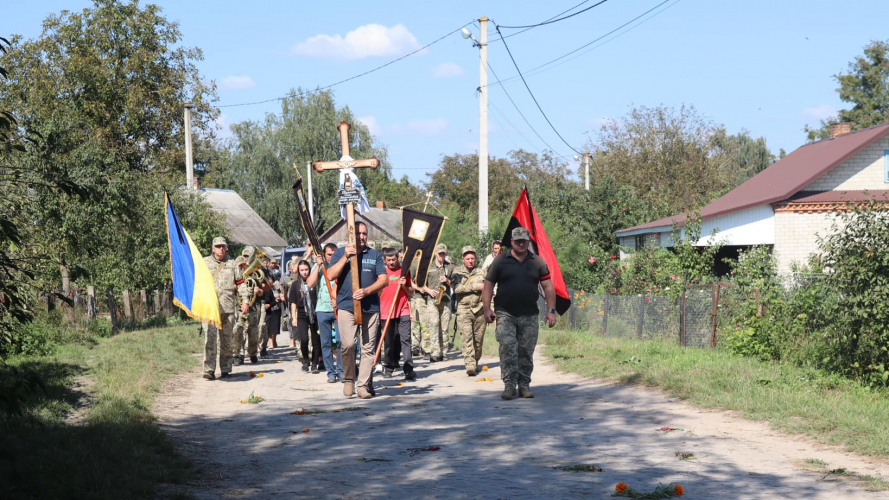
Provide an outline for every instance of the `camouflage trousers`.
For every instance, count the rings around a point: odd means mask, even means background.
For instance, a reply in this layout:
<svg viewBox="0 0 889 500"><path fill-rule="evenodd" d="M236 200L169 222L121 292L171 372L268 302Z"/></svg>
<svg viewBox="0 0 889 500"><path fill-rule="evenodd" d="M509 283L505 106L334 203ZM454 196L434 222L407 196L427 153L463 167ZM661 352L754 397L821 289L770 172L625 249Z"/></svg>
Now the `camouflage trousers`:
<svg viewBox="0 0 889 500"><path fill-rule="evenodd" d="M423 349L433 357L443 358L448 344L449 339L447 329L450 323L451 313L449 300L443 299L440 304L436 305L434 299L430 297L426 302L426 320L425 324L426 330L424 336L424 344L429 346Z"/></svg>
<svg viewBox="0 0 889 500"><path fill-rule="evenodd" d="M538 339L539 321L538 314L514 316L504 311L497 311L495 335L499 345L502 378L505 385L516 384L525 387L529 387L533 368L533 354Z"/></svg>
<svg viewBox="0 0 889 500"><path fill-rule="evenodd" d="M257 356L260 339L260 333L259 326L260 312L258 307L254 305L250 307L248 314L241 314L238 318L234 336L233 356L244 356L245 341L246 336L246 357Z"/></svg>
<svg viewBox="0 0 889 500"><path fill-rule="evenodd" d="M410 299L411 325L411 340L412 348L421 349L425 352L425 345L423 341L423 329L422 322L425 321L425 298L419 293L415 293Z"/></svg>
<svg viewBox="0 0 889 500"><path fill-rule="evenodd" d="M229 313L221 312L222 325L219 329L206 323L202 323L202 327L205 339L203 363L203 368L205 372L215 372L217 365L217 356L219 359L219 365L221 373L231 373L233 361L232 355L233 349L233 331L235 324L235 317L234 313Z"/></svg>
<svg viewBox="0 0 889 500"><path fill-rule="evenodd" d="M483 315L483 310L480 310L476 313L471 312L468 307L464 309L458 305L456 321L462 340L462 351L464 359L464 364L467 370L476 370L479 361L482 355L483 345L485 330L487 325Z"/></svg>
<svg viewBox="0 0 889 500"><path fill-rule="evenodd" d="M267 322L266 318L267 312L265 308L265 304L262 302L258 302L259 312L259 319L258 323L259 339L260 344L259 347L260 350L266 350L268 343L268 334L266 326Z"/></svg>

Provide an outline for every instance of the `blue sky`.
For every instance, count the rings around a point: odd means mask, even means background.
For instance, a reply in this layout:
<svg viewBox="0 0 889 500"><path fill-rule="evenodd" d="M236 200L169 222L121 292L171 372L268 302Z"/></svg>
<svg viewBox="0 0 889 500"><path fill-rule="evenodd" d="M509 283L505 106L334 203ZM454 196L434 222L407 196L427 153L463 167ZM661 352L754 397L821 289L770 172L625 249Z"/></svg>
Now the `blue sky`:
<svg viewBox="0 0 889 500"><path fill-rule="evenodd" d="M847 2L751 0L743 3L715 0L670 0L631 26L540 72L527 71L598 38L661 3L665 0L612 0L565 21L527 31L506 40L540 105L566 141L579 150L594 138L603 120L622 117L635 105L693 106L734 133L743 128L766 138L770 149L791 151L804 143L803 126L828 116L845 105L838 99L832 75L842 71L870 40L889 38L885 29L889 2L853 0ZM581 0L531 1L366 2L158 1L168 19L180 22L184 45L201 47L206 59L198 64L204 76L219 84L219 106L277 98L291 88L324 86L381 65L426 44L484 15L503 26L535 24L578 4ZM425 181L427 173L435 170L442 155L473 152L478 148L478 50L456 32L428 49L374 73L333 88L338 105L348 105L389 149L394 176L408 175L412 181ZM490 153L497 157L517 148L540 152L547 144L570 160L574 153L550 128L517 78L503 85L542 140L523 120L500 87L490 87ZM15 34L36 38L47 13L91 6L86 0L47 0L7 5L0 23L0 36ZM261 118L278 110L278 102L222 108L222 125ZM490 35L489 64L502 80L517 74L495 32ZM479 28L469 25L476 38ZM580 10L599 1L590 0Z"/></svg>

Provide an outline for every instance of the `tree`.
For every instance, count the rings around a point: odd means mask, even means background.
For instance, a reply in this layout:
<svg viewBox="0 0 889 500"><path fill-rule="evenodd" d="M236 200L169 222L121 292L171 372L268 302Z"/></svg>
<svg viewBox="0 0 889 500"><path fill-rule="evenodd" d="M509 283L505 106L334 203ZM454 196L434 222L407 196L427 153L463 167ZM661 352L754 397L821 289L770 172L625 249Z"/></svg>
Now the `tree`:
<svg viewBox="0 0 889 500"><path fill-rule="evenodd" d="M809 141L830 138L830 124L840 122L847 122L851 124L851 129L856 130L873 126L889 121L889 41L873 41L864 47L864 53L856 58L848 64L848 72L832 75L839 85L837 89L841 101L853 104L852 108L840 110L837 116L826 120L821 120L819 127L815 128L804 127Z"/></svg>
<svg viewBox="0 0 889 500"><path fill-rule="evenodd" d="M6 59L10 73L8 84L0 89L0 106L16 111L20 128L32 131L41 140L6 157L7 170L53 178L52 182L17 183L4 193L14 218L35 258L60 264L61 269L36 275L42 288L56 288L61 274L75 266L83 267L91 276L89 283L101 286L154 287L170 280L163 212L163 186L180 185L184 168L182 103L195 103L196 143L200 149L212 138L214 111L207 104L215 98L215 85L204 83L194 63L202 57L198 49L178 47L181 37L178 25L161 17L159 8L150 4L141 10L136 1L96 0L93 6L78 13L64 11L46 18L40 38L24 41L15 36ZM210 233L223 231L223 226L203 202L171 190L184 224L196 237L196 244L208 250ZM80 193L57 189L69 180L80 189Z"/></svg>
<svg viewBox="0 0 889 500"><path fill-rule="evenodd" d="M621 119L611 121L601 127L591 160L591 175L597 179L611 177L620 185L628 185L634 187L635 195L651 207L652 218L665 217L709 202L725 188L727 181L723 166L727 160L712 139L721 129L691 106L683 105L679 110L662 106L651 108L643 106L634 109Z"/></svg>
<svg viewBox="0 0 889 500"><path fill-rule="evenodd" d="M386 148L378 144L365 125L357 120L348 107L337 109L332 91L306 92L296 88L282 100L281 114L268 114L262 122L246 121L231 125L233 139L223 146L220 160L209 166L205 184L235 190L266 221L292 244L302 244L305 239L291 188L296 179L295 165L304 176L306 163L320 159L329 160L338 159L341 154L340 136L336 127L342 120L350 124L350 153L353 158L368 158L375 155L383 165L375 171L360 168L356 172L365 187L371 204L378 200L393 205L403 205L419 199L419 191L404 178L400 181L393 181ZM316 230L320 234L341 218L337 197L339 177L336 171L312 175Z"/></svg>
<svg viewBox="0 0 889 500"><path fill-rule="evenodd" d="M717 154L722 160L721 168L726 184L725 189L732 189L770 166L776 159L769 149L763 137L753 138L748 131L744 130L734 135L729 135L723 127L719 127L711 139L717 149Z"/></svg>

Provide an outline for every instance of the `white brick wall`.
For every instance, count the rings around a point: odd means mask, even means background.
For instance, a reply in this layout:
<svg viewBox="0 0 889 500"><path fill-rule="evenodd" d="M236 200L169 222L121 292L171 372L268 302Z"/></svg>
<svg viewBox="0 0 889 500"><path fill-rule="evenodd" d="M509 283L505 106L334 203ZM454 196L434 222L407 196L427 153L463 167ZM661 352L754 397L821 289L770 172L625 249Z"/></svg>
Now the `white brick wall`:
<svg viewBox="0 0 889 500"><path fill-rule="evenodd" d="M823 175L801 190L806 191L849 190L878 190L889 189L889 184L885 183L884 151L889 149L889 137L883 137L860 151L855 155Z"/></svg>
<svg viewBox="0 0 889 500"><path fill-rule="evenodd" d="M790 272L792 263L797 262L801 264L807 263L810 255L818 252L818 236L826 236L831 230L837 214L831 213L803 214L785 213L775 213L775 243L773 251L778 263L778 273L785 273Z"/></svg>

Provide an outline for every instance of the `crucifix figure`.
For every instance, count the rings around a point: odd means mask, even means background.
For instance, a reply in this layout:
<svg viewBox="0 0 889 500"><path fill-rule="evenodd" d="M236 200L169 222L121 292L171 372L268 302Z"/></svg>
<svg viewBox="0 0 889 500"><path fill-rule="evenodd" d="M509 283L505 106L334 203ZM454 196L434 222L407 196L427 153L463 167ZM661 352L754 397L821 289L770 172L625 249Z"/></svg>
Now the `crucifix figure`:
<svg viewBox="0 0 889 500"><path fill-rule="evenodd" d="M380 162L376 157L356 160L351 157L348 134L350 125L344 121L337 126L340 133L342 152L342 157L337 161L316 161L313 167L315 171L320 173L326 170L345 170L345 180L343 188L339 193L339 204L345 207L346 219L348 231L348 243L358 249L354 212L354 203L360 203L361 197L359 190L353 187L350 174L354 168L368 168L375 169L379 167ZM352 289L357 291L360 287L360 267L358 257L350 261ZM353 301L355 324L359 326L362 322L361 301Z"/></svg>

